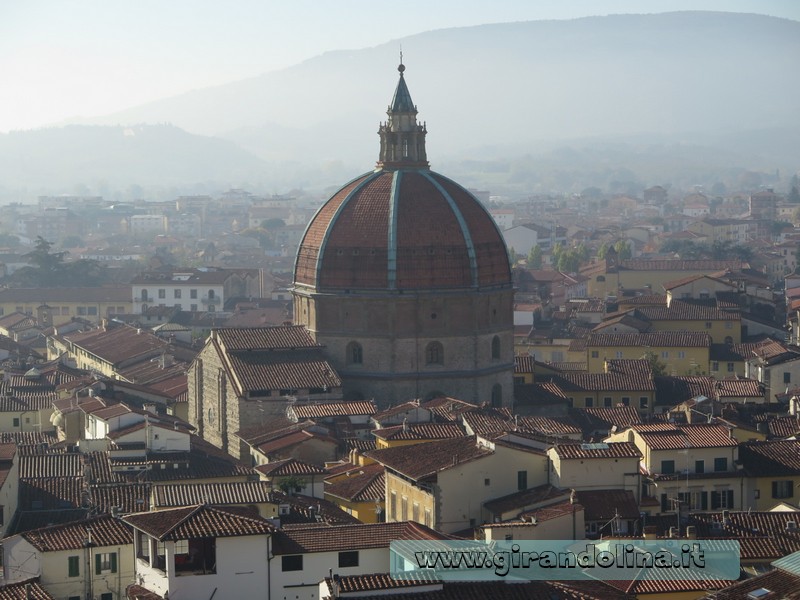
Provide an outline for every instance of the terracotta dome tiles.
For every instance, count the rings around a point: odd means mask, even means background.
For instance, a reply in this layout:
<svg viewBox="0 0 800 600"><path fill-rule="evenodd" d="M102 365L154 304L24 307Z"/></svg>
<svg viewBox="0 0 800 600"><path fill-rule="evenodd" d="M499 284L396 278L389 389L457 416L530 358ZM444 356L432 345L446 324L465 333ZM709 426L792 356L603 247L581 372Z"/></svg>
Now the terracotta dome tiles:
<svg viewBox="0 0 800 600"><path fill-rule="evenodd" d="M347 184L322 207L309 226L299 249L296 263L295 282L323 289L384 290L425 289L454 289L511 284L511 279L505 245L490 216L469 192L449 179L426 170L402 170L368 173Z"/></svg>

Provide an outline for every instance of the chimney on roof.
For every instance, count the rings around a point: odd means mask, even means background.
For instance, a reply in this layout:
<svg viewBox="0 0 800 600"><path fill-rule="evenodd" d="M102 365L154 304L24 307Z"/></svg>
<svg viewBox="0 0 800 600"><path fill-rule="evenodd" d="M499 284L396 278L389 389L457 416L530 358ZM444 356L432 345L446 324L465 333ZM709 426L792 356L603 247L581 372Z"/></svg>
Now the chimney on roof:
<svg viewBox="0 0 800 600"><path fill-rule="evenodd" d="M570 492L570 499L569 497L570 504L575 504L576 502L576 491L573 487Z"/></svg>

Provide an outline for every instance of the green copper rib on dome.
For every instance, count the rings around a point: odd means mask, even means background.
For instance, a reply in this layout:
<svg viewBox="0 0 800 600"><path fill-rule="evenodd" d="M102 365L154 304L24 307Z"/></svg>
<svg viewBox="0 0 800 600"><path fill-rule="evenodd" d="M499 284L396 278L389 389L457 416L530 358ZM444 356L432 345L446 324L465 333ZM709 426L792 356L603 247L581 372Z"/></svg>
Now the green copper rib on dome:
<svg viewBox="0 0 800 600"><path fill-rule="evenodd" d="M404 79L402 70L400 73L400 78L394 94L390 110L396 113L415 113L416 111L415 107L411 98L410 93Z"/></svg>

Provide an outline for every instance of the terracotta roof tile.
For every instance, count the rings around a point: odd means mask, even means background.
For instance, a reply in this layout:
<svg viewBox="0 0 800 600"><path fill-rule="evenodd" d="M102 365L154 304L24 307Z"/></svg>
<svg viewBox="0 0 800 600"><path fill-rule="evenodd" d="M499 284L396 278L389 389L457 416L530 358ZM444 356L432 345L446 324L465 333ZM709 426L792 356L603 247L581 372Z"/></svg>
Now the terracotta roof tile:
<svg viewBox="0 0 800 600"><path fill-rule="evenodd" d="M37 578L31 580L8 584L0 587L0 600L56 600L39 582Z"/></svg>
<svg viewBox="0 0 800 600"><path fill-rule="evenodd" d="M634 444L629 442L612 442L608 443L582 444L559 444L553 447L554 450L562 460L567 459L622 458L641 458L642 455Z"/></svg>
<svg viewBox="0 0 800 600"><path fill-rule="evenodd" d="M216 505L226 505L272 503L278 501L269 483L265 481L246 481L238 482L163 484L153 485L154 508L168 508L192 506L204 503Z"/></svg>
<svg viewBox="0 0 800 600"><path fill-rule="evenodd" d="M327 473L324 468L293 458L289 458L284 460L272 461L266 464L255 467L255 470L264 475L271 477L293 475L322 475Z"/></svg>
<svg viewBox="0 0 800 600"><path fill-rule="evenodd" d="M128 545L133 543L133 536L130 527L118 519L107 515L66 524L52 526L41 529L26 532L21 535L37 549L44 552L79 549L84 548L85 540L91 538L93 545L97 547Z"/></svg>
<svg viewBox="0 0 800 600"><path fill-rule="evenodd" d="M164 597L157 594L138 584L131 584L126 589L126 597L131 600L164 600Z"/></svg>
<svg viewBox="0 0 800 600"><path fill-rule="evenodd" d="M280 326L278 327L248 328L226 328L213 330L212 336L228 351L287 350L307 349L318 348L318 345L303 326Z"/></svg>
<svg viewBox="0 0 800 600"><path fill-rule="evenodd" d="M785 476L800 475L800 439L790 441L748 442L739 446L739 458L742 462L746 471L753 476Z"/></svg>
<svg viewBox="0 0 800 600"><path fill-rule="evenodd" d="M83 506L84 490L84 482L83 477L39 477L41 478L20 480L19 487L19 510L48 510L77 508Z"/></svg>
<svg viewBox="0 0 800 600"><path fill-rule="evenodd" d="M756 597L751 593L761 589L769 590L769 594L762 597L768 600L783 598L796 598L800 585L800 576L780 569L775 570L735 583L713 594L714 600L752 600Z"/></svg>
<svg viewBox="0 0 800 600"><path fill-rule="evenodd" d="M373 401L343 401L339 402L304 404L294 404L290 409L298 419L312 419L324 417L374 415L377 409Z"/></svg>
<svg viewBox="0 0 800 600"><path fill-rule="evenodd" d="M266 520L233 509L203 505L198 506L163 510L124 516L123 520L134 527L161 541L168 540L191 539L206 537L233 537L237 536L267 534L274 532L275 528Z"/></svg>
<svg viewBox="0 0 800 600"><path fill-rule="evenodd" d="M341 386L341 379L319 348L305 350L229 351L226 357L242 393L253 391L267 391L288 389L323 388L330 390Z"/></svg>
<svg viewBox="0 0 800 600"><path fill-rule="evenodd" d="M381 429L372 430L372 435L379 439L388 440L437 440L454 438L464 436L465 434L461 426L455 423L414 423L406 425L398 425Z"/></svg>
<svg viewBox="0 0 800 600"><path fill-rule="evenodd" d="M587 343L587 347L709 347L711 343L711 336L704 332L683 332L659 331L661 332L637 333L613 333L609 334L599 333L590 334Z"/></svg>
<svg viewBox="0 0 800 600"><path fill-rule="evenodd" d="M784 417L776 417L768 420L767 425L771 436L779 438L786 438L798 435L800 432L800 416L788 416Z"/></svg>
<svg viewBox="0 0 800 600"><path fill-rule="evenodd" d="M355 550L377 548L388 548L391 541L404 540L441 540L449 538L421 524L411 521L400 522L308 527L288 530L284 529L275 533L273 547L275 555Z"/></svg>
<svg viewBox="0 0 800 600"><path fill-rule="evenodd" d="M654 423L648 424L633 425L633 430L640 434L647 445L653 450L677 450L691 448L734 447L738 445L737 440L730 435L730 430L723 426L708 424L693 424L679 425L668 423Z"/></svg>
<svg viewBox="0 0 800 600"><path fill-rule="evenodd" d="M604 490L580 490L576 491L578 502L584 506L584 517L586 521L609 521L618 515L621 519L635 520L640 518L639 507L631 490L608 489Z"/></svg>
<svg viewBox="0 0 800 600"><path fill-rule="evenodd" d="M366 455L390 469L398 472L412 479L417 480L434 477L438 471L444 470L455 466L461 463L481 458L492 454L492 450L484 446L478 445L474 436L469 436L439 441L429 442L423 445L402 446L369 451Z"/></svg>
<svg viewBox="0 0 800 600"><path fill-rule="evenodd" d="M325 481L325 494L334 498L357 502L364 502L382 500L385 494L385 471L383 465L377 463L349 470L347 476L339 476L335 481Z"/></svg>
<svg viewBox="0 0 800 600"><path fill-rule="evenodd" d="M548 484L538 486L510 494L484 502L484 508L494 514L499 514L517 510L524 510L534 505L569 497L570 491L566 489L558 488Z"/></svg>

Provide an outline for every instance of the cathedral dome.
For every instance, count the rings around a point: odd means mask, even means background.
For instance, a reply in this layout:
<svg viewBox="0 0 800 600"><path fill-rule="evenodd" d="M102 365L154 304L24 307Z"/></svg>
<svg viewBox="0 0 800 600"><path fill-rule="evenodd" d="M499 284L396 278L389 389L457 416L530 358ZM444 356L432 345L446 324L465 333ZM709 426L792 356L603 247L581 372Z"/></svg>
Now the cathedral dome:
<svg viewBox="0 0 800 600"><path fill-rule="evenodd" d="M376 170L361 176L346 184L323 205L307 227L297 254L294 277L295 286L307 286L318 291L383 291L469 289L511 287L512 281L506 247L502 236L493 219L473 195L457 183L429 169L425 149L426 126L416 123L417 111L406 86L401 65L399 83L387 112L389 119L380 126L381 150Z"/></svg>

